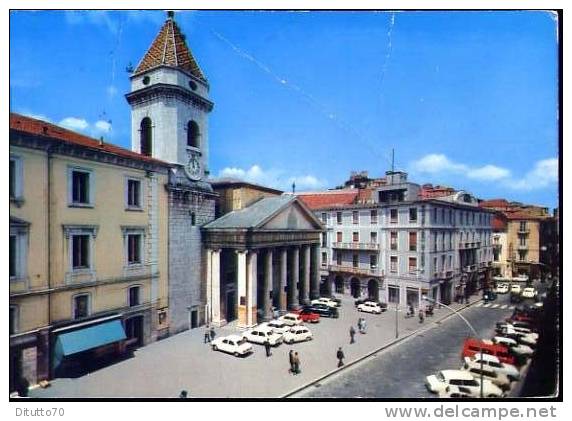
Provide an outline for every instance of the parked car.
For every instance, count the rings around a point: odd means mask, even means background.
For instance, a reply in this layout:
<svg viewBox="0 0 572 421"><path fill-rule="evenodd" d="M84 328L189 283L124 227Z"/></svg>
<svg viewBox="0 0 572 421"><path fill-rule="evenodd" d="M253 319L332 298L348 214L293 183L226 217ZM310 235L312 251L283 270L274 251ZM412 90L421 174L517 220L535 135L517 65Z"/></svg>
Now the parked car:
<svg viewBox="0 0 572 421"><path fill-rule="evenodd" d="M306 307L308 309L312 312L316 313L323 317L339 318L339 313L338 308L329 306L325 304L321 303L317 303Z"/></svg>
<svg viewBox="0 0 572 421"><path fill-rule="evenodd" d="M249 342L260 344L264 344L267 342L269 342L271 346L275 346L279 345L282 341L282 334L275 332L271 328L266 325L261 325L254 328L250 329L243 333L243 337Z"/></svg>
<svg viewBox="0 0 572 421"><path fill-rule="evenodd" d="M496 344L491 341L472 338L468 338L464 341L462 353L462 357L472 357L477 354L488 354L497 357L501 362L515 365L516 360L515 356L510 353L508 347L501 344Z"/></svg>
<svg viewBox="0 0 572 421"><path fill-rule="evenodd" d="M524 288L521 294L523 298L528 298L533 299L537 295L537 291L532 287L527 287L525 288Z"/></svg>
<svg viewBox="0 0 572 421"><path fill-rule="evenodd" d="M506 390L510 388L511 381L508 376L503 373L497 372L493 370L489 367L483 364L482 369L480 363L476 363L471 361L465 361L462 369L469 372L474 377L479 379L482 378L490 381L501 389Z"/></svg>
<svg viewBox="0 0 572 421"><path fill-rule="evenodd" d="M517 355L525 356L526 357L530 357L534 353L533 349L528 346L523 344L519 344L516 340L508 337L502 336L495 336L491 341L496 344L500 344L504 345L508 347L510 351Z"/></svg>
<svg viewBox="0 0 572 421"><path fill-rule="evenodd" d="M320 314L316 313L309 309L309 308L306 307L298 310L292 310L291 313L299 315L303 322L310 323L318 323L320 320Z"/></svg>
<svg viewBox="0 0 572 421"><path fill-rule="evenodd" d="M472 390L468 388L463 386L459 386L449 385L442 391L438 393L440 398L465 398L478 397L478 394L474 395Z"/></svg>
<svg viewBox="0 0 572 421"><path fill-rule="evenodd" d="M338 302L330 298L324 297L320 297L320 298L312 300L311 303L312 305L320 303L321 304L325 304L331 307L338 307Z"/></svg>
<svg viewBox="0 0 572 421"><path fill-rule="evenodd" d="M531 348L535 348L537 342L538 336L537 334L529 334L521 332L516 331L512 326L508 325L502 329L498 332L498 336L506 337L513 339L519 343L530 347Z"/></svg>
<svg viewBox="0 0 572 421"><path fill-rule="evenodd" d="M280 334L284 334L286 332L290 330L290 326L280 320L272 320L263 324L264 325L265 325L272 329L275 332Z"/></svg>
<svg viewBox="0 0 572 421"><path fill-rule="evenodd" d="M332 296L326 298L330 298L329 299L334 301L336 303L337 307L341 307L342 305L342 301L341 299L337 297L332 295Z"/></svg>
<svg viewBox="0 0 572 421"><path fill-rule="evenodd" d="M491 355L483 353L484 354L476 354L472 357L464 357L465 362L472 361L472 362L480 365L481 363L485 366L493 370L506 375L509 379L516 380L520 379L520 372L517 367L511 364L504 363L500 361L498 357Z"/></svg>
<svg viewBox="0 0 572 421"><path fill-rule="evenodd" d="M363 304L367 302L371 302L375 303L379 305L382 311L382 312L387 311L387 303L383 302L382 302L368 298L361 298L354 301L355 308L356 307L357 307L361 304Z"/></svg>
<svg viewBox="0 0 572 421"><path fill-rule="evenodd" d="M365 301L367 302L358 305L357 308L358 311L371 313L375 314L379 314L383 313L381 308L377 303L369 301Z"/></svg>
<svg viewBox="0 0 572 421"><path fill-rule="evenodd" d="M302 324L303 322L302 318L297 314L293 313L288 313L284 315L279 317L278 320L289 326L294 326Z"/></svg>
<svg viewBox="0 0 572 421"><path fill-rule="evenodd" d="M499 283L494 291L498 294L505 294L509 292L509 288L508 284L503 283Z"/></svg>
<svg viewBox="0 0 572 421"><path fill-rule="evenodd" d="M310 330L305 326L294 326L287 332L283 335L285 343L291 344L295 342L308 341L313 339L313 336Z"/></svg>
<svg viewBox="0 0 572 421"><path fill-rule="evenodd" d="M453 385L454 386L464 387L471 391L471 393L480 396L480 390L481 386L480 379L474 378L468 371L462 370L443 370L434 375L427 376L425 384L429 391L435 393L439 393L446 390L447 386ZM489 380L484 379L482 384L483 388L483 395L486 397L500 397L503 395L503 391Z"/></svg>
<svg viewBox="0 0 572 421"><path fill-rule="evenodd" d="M248 354L253 352L253 348L251 344L247 342L245 338L237 335L228 335L228 336L216 338L211 343L211 348L215 351L221 351L233 354L235 356L239 356Z"/></svg>
<svg viewBox="0 0 572 421"><path fill-rule="evenodd" d="M518 284L512 284L511 287L510 292L516 294L520 294L521 292L521 286Z"/></svg>

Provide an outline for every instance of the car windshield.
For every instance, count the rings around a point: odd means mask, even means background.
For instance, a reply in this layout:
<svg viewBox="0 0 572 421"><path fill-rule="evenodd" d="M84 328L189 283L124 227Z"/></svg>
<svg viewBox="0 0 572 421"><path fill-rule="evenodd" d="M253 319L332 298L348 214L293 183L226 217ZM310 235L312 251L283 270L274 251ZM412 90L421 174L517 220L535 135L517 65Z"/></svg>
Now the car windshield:
<svg viewBox="0 0 572 421"><path fill-rule="evenodd" d="M237 345L242 345L246 343L246 339L244 338L241 339L236 342Z"/></svg>
<svg viewBox="0 0 572 421"><path fill-rule="evenodd" d="M439 381L444 382L445 380L444 376L443 376L442 372L439 372L436 376L436 377Z"/></svg>

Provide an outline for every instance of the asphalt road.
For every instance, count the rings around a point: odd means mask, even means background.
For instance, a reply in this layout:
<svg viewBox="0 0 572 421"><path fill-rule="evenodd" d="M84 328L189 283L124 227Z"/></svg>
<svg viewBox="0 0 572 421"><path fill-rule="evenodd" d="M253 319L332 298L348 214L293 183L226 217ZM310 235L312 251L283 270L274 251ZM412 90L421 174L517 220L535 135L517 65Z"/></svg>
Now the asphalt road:
<svg viewBox="0 0 572 421"><path fill-rule="evenodd" d="M460 317L454 316L428 330L403 342L332 377L293 396L297 398L326 398L330 397L349 398L429 398L437 397L426 390L424 384L425 377L443 369L458 369L461 365L461 349L463 341L470 334L470 330ZM500 296L491 306L485 307L481 303L462 311L463 316L470 322L482 338L489 338L493 336L495 323L504 319L512 314L508 293Z"/></svg>

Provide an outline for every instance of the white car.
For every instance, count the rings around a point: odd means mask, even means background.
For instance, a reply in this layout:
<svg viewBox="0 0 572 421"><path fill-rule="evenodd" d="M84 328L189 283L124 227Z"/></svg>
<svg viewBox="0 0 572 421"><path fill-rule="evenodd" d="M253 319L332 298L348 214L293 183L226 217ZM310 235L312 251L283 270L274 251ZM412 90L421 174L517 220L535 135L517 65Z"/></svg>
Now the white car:
<svg viewBox="0 0 572 421"><path fill-rule="evenodd" d="M217 338L211 342L211 346L214 351L221 351L233 354L235 356L245 355L253 352L253 348L251 344L246 341L243 337L236 335L229 335L229 336Z"/></svg>
<svg viewBox="0 0 572 421"><path fill-rule="evenodd" d="M468 371L462 370L443 370L434 375L427 376L425 384L429 391L436 393L443 393L449 385L463 387L471 391L473 395L480 396L480 388L481 386L480 379L474 378ZM500 397L504 394L501 389L490 381L485 379L483 382L483 393L484 397Z"/></svg>
<svg viewBox="0 0 572 421"><path fill-rule="evenodd" d="M520 377L520 372L516 366L509 364L501 362L496 356L488 354L482 353L484 354L475 354L472 358L468 357L465 357L465 362L471 361L474 363L479 364L483 363L483 366L488 367L493 370L506 375L509 379L518 380Z"/></svg>
<svg viewBox="0 0 572 421"><path fill-rule="evenodd" d="M262 324L261 326L266 326L270 328L276 333L283 334L288 331L290 330L290 326L289 326L282 321L278 320L272 320L270 321Z"/></svg>
<svg viewBox="0 0 572 421"><path fill-rule="evenodd" d="M295 342L308 341L313 339L313 336L310 330L305 326L293 326L288 332L284 333L283 338L285 343L291 344Z"/></svg>
<svg viewBox="0 0 572 421"><path fill-rule="evenodd" d="M498 284L495 290L496 293L501 294L505 294L509 292L509 288L508 284L500 283L502 284Z"/></svg>
<svg viewBox="0 0 572 421"><path fill-rule="evenodd" d="M473 377L478 379L482 378L490 381L501 389L506 390L510 388L511 381L506 374L500 373L487 366L483 364L482 369L480 363L470 361L466 361L462 368L464 370L469 372Z"/></svg>
<svg viewBox="0 0 572 421"><path fill-rule="evenodd" d="M495 336L492 341L493 343L507 346L513 352L518 355L529 357L534 353L533 349L526 345L522 344L518 344L517 341L511 338L500 336Z"/></svg>
<svg viewBox="0 0 572 421"><path fill-rule="evenodd" d="M368 301L358 305L357 308L358 311L366 312L376 314L381 314L382 310L380 305L374 302Z"/></svg>
<svg viewBox="0 0 572 421"><path fill-rule="evenodd" d="M534 299L537 294L536 290L532 287L528 287L524 288L521 294L522 297L525 298L530 298Z"/></svg>
<svg viewBox="0 0 572 421"><path fill-rule="evenodd" d="M317 304L319 303L328 305L330 307L338 307L338 303L334 300L329 298L324 297L320 297L322 298L315 299L311 301L311 304Z"/></svg>
<svg viewBox="0 0 572 421"><path fill-rule="evenodd" d="M522 293L521 292L521 286L517 284L513 284L512 286L511 284L511 290L510 288L511 293L518 294Z"/></svg>
<svg viewBox="0 0 572 421"><path fill-rule="evenodd" d="M295 326L300 325L304 322L303 321L299 315L292 313L288 313L278 318L278 320L285 324L289 326Z"/></svg>
<svg viewBox="0 0 572 421"><path fill-rule="evenodd" d="M445 390L438 393L440 398L465 398L478 397L478 395L473 394L472 390L468 388L463 386L458 386L450 385L445 388Z"/></svg>
<svg viewBox="0 0 572 421"><path fill-rule="evenodd" d="M243 333L243 337L248 341L254 343L260 344L264 344L268 341L271 346L275 346L279 345L282 341L282 334L277 333L267 326L261 325L251 329Z"/></svg>

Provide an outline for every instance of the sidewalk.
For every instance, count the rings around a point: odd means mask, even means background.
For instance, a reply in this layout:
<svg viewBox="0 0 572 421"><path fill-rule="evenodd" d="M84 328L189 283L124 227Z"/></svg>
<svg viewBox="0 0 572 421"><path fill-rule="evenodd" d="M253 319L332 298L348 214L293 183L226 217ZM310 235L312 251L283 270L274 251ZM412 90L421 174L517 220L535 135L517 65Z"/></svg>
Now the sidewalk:
<svg viewBox="0 0 572 421"><path fill-rule="evenodd" d="M314 341L291 345L283 344L272 350L272 357L265 357L264 347L254 344L255 353L245 358L237 358L227 354L212 351L209 345L203 343L204 328L194 329L149 345L135 352L134 357L76 379L55 379L50 388L30 390L30 397L44 398L55 397L177 397L182 389L188 390L189 397L212 398L274 398L284 396L337 370L336 352L339 346L343 348L346 358L346 367L372 353L395 342L395 312L391 307L381 315L358 313L353 304L353 298L344 296L340 319L321 318L320 323L308 325L314 336ZM398 312L399 332L400 340L453 314L447 308L435 309L435 316L427 318L421 325L416 317L405 319L403 312ZM367 334L356 333L356 344L349 345L349 326L357 324L358 317L364 317L368 325ZM291 348L299 352L302 373L294 377L289 372L288 352ZM238 332L234 325L217 329L217 336ZM461 309L468 305L455 303L450 306L455 309ZM481 300L474 295L471 304Z"/></svg>

